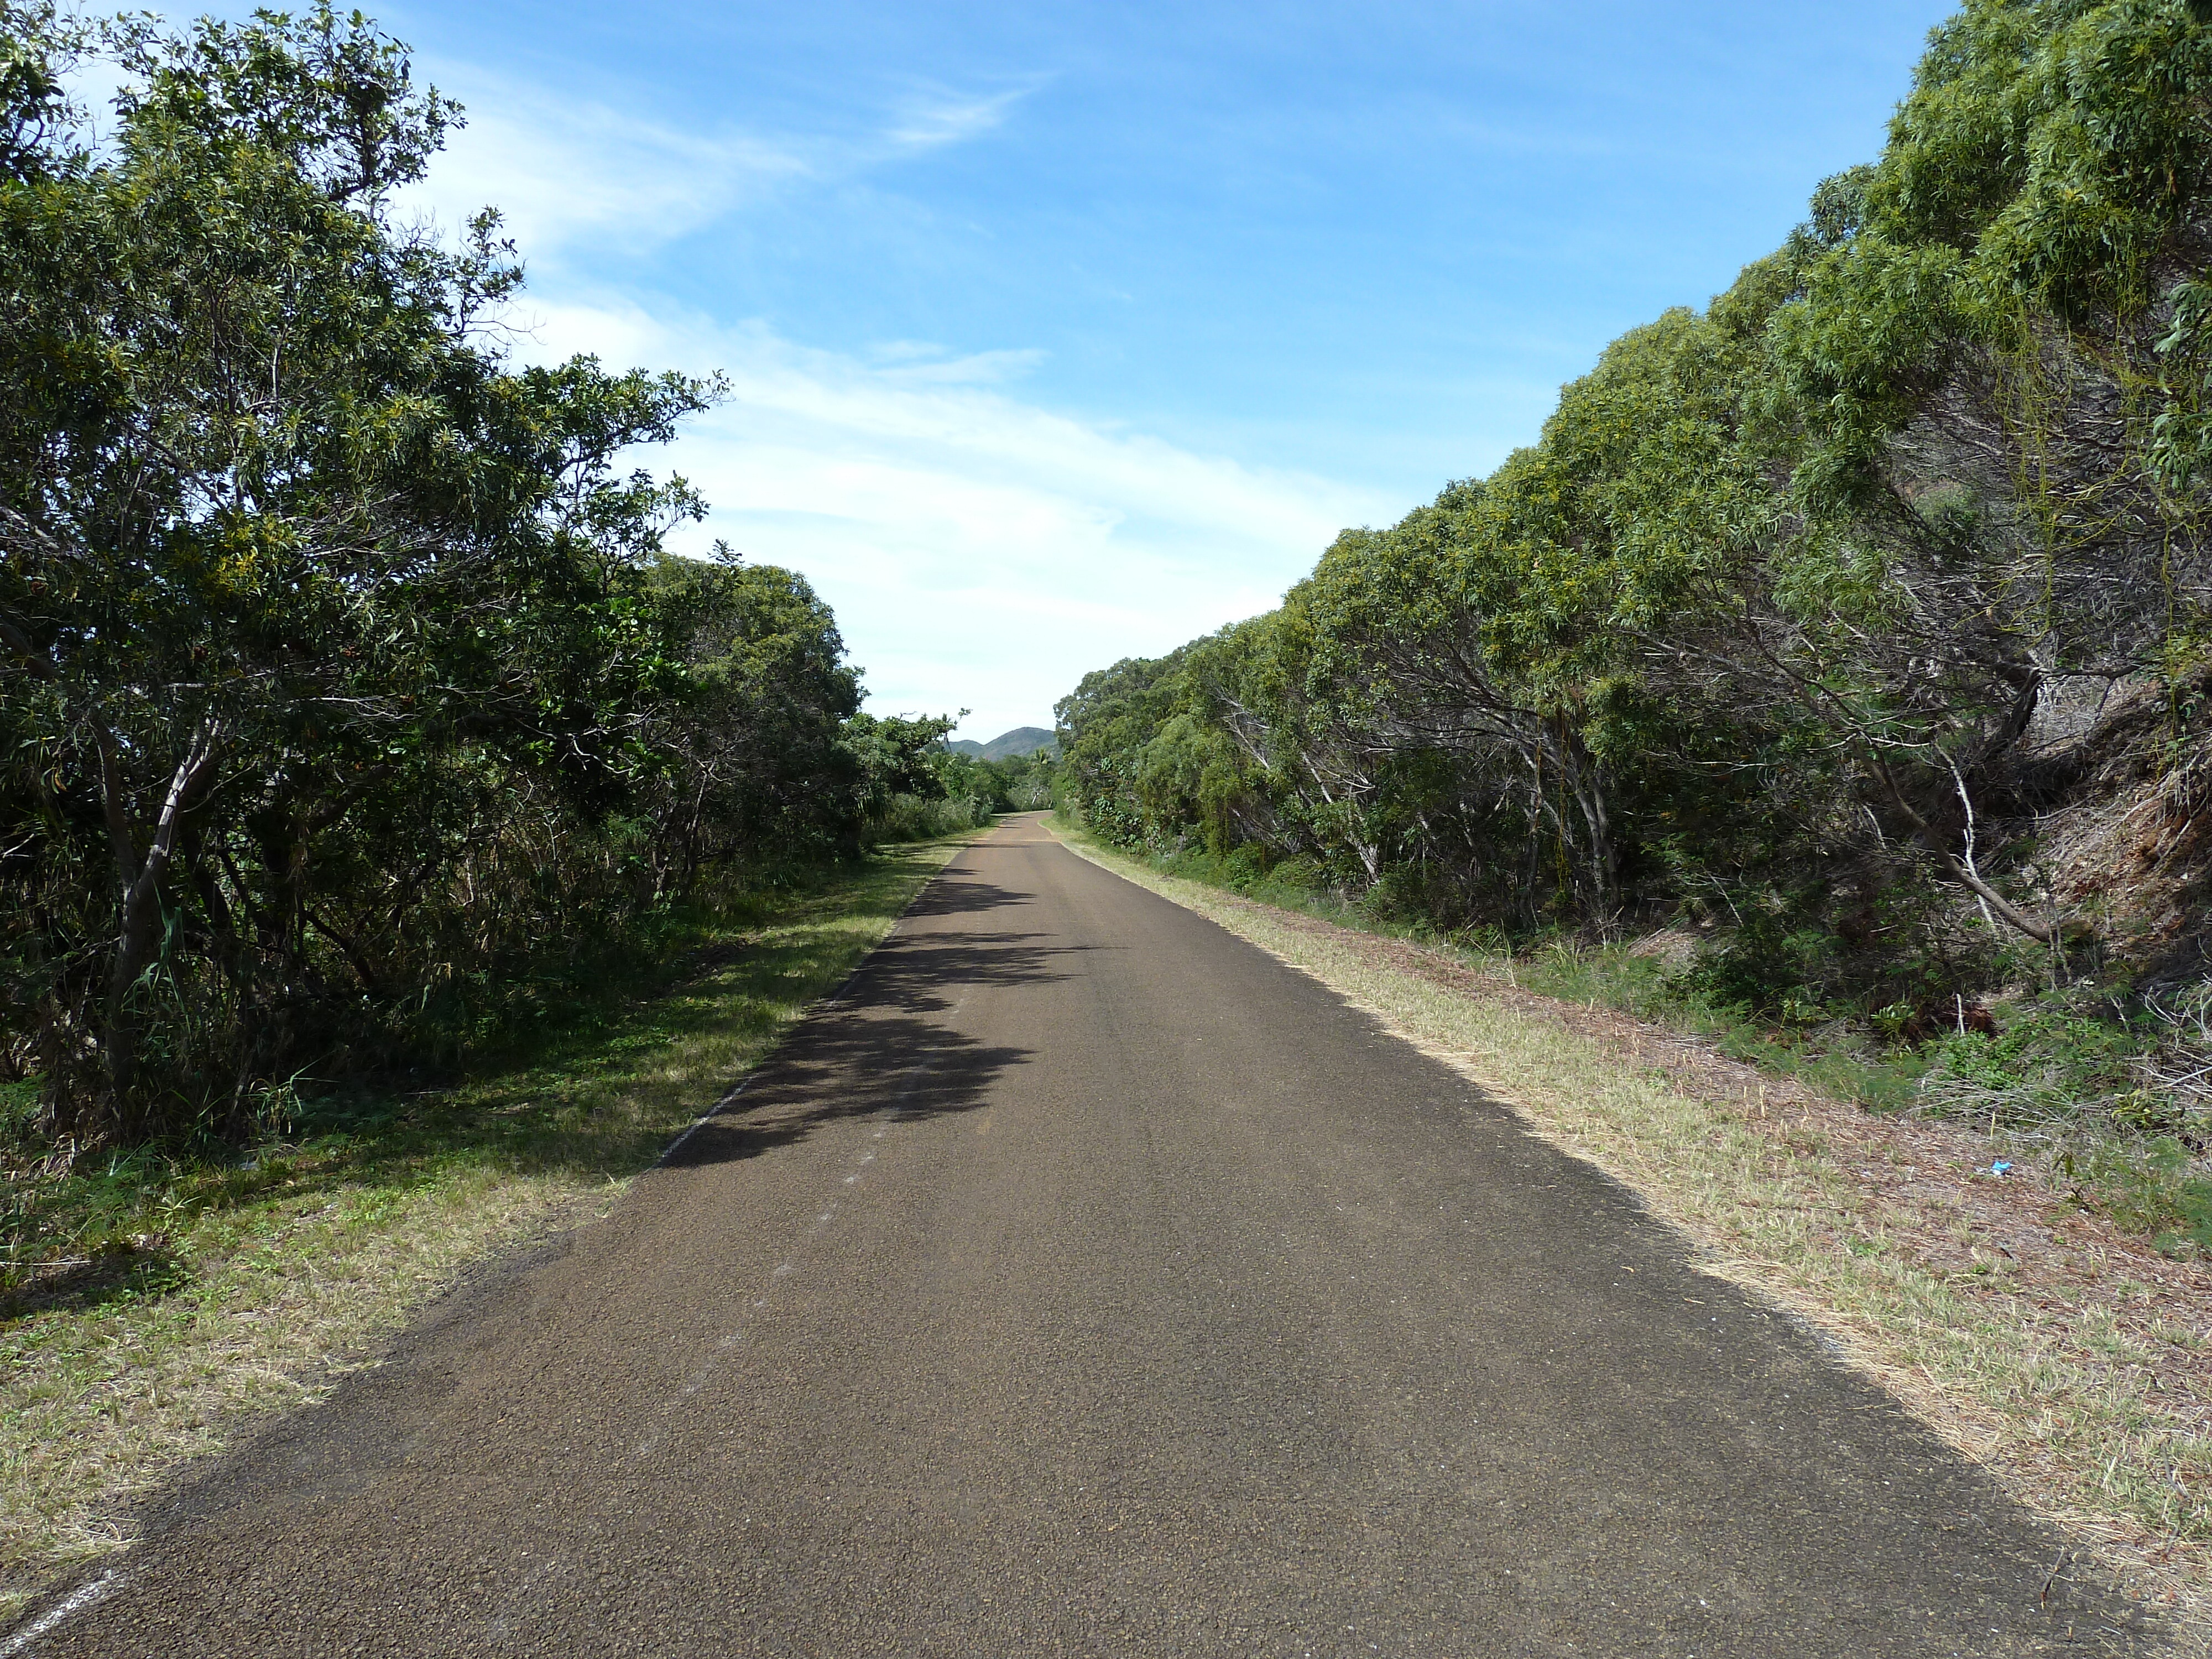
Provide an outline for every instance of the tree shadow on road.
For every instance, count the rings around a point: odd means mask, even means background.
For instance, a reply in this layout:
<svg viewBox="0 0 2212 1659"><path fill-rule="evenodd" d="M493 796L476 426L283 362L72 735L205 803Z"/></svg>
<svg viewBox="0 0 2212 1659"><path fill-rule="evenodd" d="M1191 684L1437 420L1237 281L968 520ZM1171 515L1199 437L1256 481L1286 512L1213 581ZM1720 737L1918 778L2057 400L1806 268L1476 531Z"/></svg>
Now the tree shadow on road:
<svg viewBox="0 0 2212 1659"><path fill-rule="evenodd" d="M976 913L1030 903L1030 896L1006 889L963 871L947 871L924 889L905 912L909 918Z"/></svg>
<svg viewBox="0 0 2212 1659"><path fill-rule="evenodd" d="M1027 1061L1036 1051L1018 1046L988 1044L957 1030L943 1019L969 988L1045 984L1071 976L1062 960L1094 948L1046 944L1051 934L927 933L894 938L880 948L832 1006L807 1019L760 1069L740 1097L708 1121L667 1160L670 1168L696 1167L750 1158L802 1140L823 1123L876 1115L902 1123L978 1108L1006 1071Z"/></svg>
<svg viewBox="0 0 2212 1659"><path fill-rule="evenodd" d="M965 989L976 987L1009 987L1050 983L1069 977L1067 959L1102 947L1050 944L1056 935L1039 933L934 932L894 936L876 951L839 995L840 1006L893 1007L909 1012L934 1012L947 1010Z"/></svg>

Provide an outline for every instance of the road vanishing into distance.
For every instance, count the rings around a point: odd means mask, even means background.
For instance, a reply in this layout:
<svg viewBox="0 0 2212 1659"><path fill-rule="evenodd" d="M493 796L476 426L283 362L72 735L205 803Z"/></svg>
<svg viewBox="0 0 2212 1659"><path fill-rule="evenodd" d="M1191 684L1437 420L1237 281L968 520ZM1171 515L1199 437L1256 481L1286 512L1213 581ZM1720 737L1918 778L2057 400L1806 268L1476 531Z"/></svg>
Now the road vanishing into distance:
<svg viewBox="0 0 2212 1659"><path fill-rule="evenodd" d="M2063 1543L1793 1324L1693 1266L1684 1244L1616 1185L1526 1133L1474 1087L1308 979L1211 923L1086 862L1018 818L957 856L851 982L610 1215L459 1291L325 1405L281 1421L152 1514L142 1544L30 1612L38 1655L190 1655L1422 1656L1661 1655L1699 1659L2152 1651L2054 1566Z"/></svg>

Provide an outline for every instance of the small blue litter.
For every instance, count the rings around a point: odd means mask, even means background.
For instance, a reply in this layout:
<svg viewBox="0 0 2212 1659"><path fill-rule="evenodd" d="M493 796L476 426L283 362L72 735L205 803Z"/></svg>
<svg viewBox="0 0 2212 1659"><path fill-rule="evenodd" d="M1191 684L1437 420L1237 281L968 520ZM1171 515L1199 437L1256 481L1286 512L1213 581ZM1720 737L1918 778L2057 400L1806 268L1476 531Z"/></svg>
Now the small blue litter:
<svg viewBox="0 0 2212 1659"><path fill-rule="evenodd" d="M1989 1170L1991 1175L2001 1176L2008 1174L2013 1165L2008 1161L1999 1160L1992 1163Z"/></svg>

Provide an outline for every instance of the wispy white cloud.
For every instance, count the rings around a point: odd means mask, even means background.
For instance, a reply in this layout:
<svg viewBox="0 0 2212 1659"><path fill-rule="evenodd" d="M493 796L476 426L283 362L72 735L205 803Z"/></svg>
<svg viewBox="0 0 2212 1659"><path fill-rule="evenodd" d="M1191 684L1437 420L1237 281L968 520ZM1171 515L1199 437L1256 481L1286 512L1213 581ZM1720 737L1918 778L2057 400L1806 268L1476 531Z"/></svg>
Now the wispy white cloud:
<svg viewBox="0 0 2212 1659"><path fill-rule="evenodd" d="M1047 359L1019 343L967 352L910 338L832 352L785 339L767 326L689 312L651 295L653 248L785 190L829 185L922 150L988 135L1033 87L974 98L934 92L840 140L688 132L448 65L436 73L469 106L470 122L413 201L451 227L486 201L500 204L534 274L514 317L522 356L549 360L590 351L617 368L637 366L726 375L728 400L692 424L670 453L640 459L684 472L714 504L713 519L676 538L681 550L724 538L748 557L804 571L832 605L881 710L975 711L967 729L981 735L1042 720L1085 672L1131 653L1151 654L1272 605L1343 524L1395 515L1395 505L1320 477L1269 471L1044 407L1015 392ZM649 256L615 266L601 257L610 248Z"/></svg>
<svg viewBox="0 0 2212 1659"><path fill-rule="evenodd" d="M741 134L704 135L680 131L599 105L550 96L462 68L440 70L439 79L467 106L466 125L453 134L427 179L410 189L402 206L428 210L446 227L457 226L485 204L495 205L526 257L555 258L580 243L593 251L645 252L819 173L823 161L794 141Z"/></svg>
<svg viewBox="0 0 2212 1659"><path fill-rule="evenodd" d="M933 148L971 138L1000 125L1013 106L1037 88L1032 84L980 98L939 94L914 101L886 134L893 143L908 148Z"/></svg>
<svg viewBox="0 0 2212 1659"><path fill-rule="evenodd" d="M901 340L877 343L864 353L867 362L887 379L924 383L952 384L1002 384L1024 377L1043 363L1049 355L1040 349L1008 349L957 355L933 342Z"/></svg>
<svg viewBox="0 0 2212 1659"><path fill-rule="evenodd" d="M886 112L859 134L700 132L677 128L600 104L551 94L465 64L433 64L434 79L464 105L466 116L426 179L409 191L404 205L427 210L447 228L459 225L486 204L496 205L526 256L557 261L571 252L644 253L791 187L847 179L911 154L975 139L994 129L1035 85L973 98L939 91Z"/></svg>
<svg viewBox="0 0 2212 1659"><path fill-rule="evenodd" d="M727 402L695 423L665 460L702 488L715 510L688 544L723 538L749 557L805 571L833 605L881 708L975 711L968 729L984 734L1042 720L1085 671L1131 653L1152 653L1271 605L1343 525L1395 515L1397 505L1322 478L1267 471L1048 410L958 372L932 380L914 342L872 360L804 347L757 325L729 325L625 298L540 302L530 350L550 358L591 350L611 363L722 371L732 387Z"/></svg>

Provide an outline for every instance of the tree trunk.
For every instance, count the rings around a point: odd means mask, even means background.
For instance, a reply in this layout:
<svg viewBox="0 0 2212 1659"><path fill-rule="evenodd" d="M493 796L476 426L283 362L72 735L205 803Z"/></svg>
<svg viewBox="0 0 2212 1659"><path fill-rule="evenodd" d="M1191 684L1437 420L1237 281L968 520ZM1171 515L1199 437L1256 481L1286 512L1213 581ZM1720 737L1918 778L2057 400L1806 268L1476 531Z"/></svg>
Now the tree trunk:
<svg viewBox="0 0 2212 1659"><path fill-rule="evenodd" d="M102 768L103 807L120 888L119 927L106 988L100 1036L117 1120L125 1121L138 1076L142 1036L130 996L152 958L160 908L160 884L174 854L182 819L214 770L222 734L212 719L202 721L184 758L176 766L143 855L139 851L113 735L97 725L94 733Z"/></svg>

